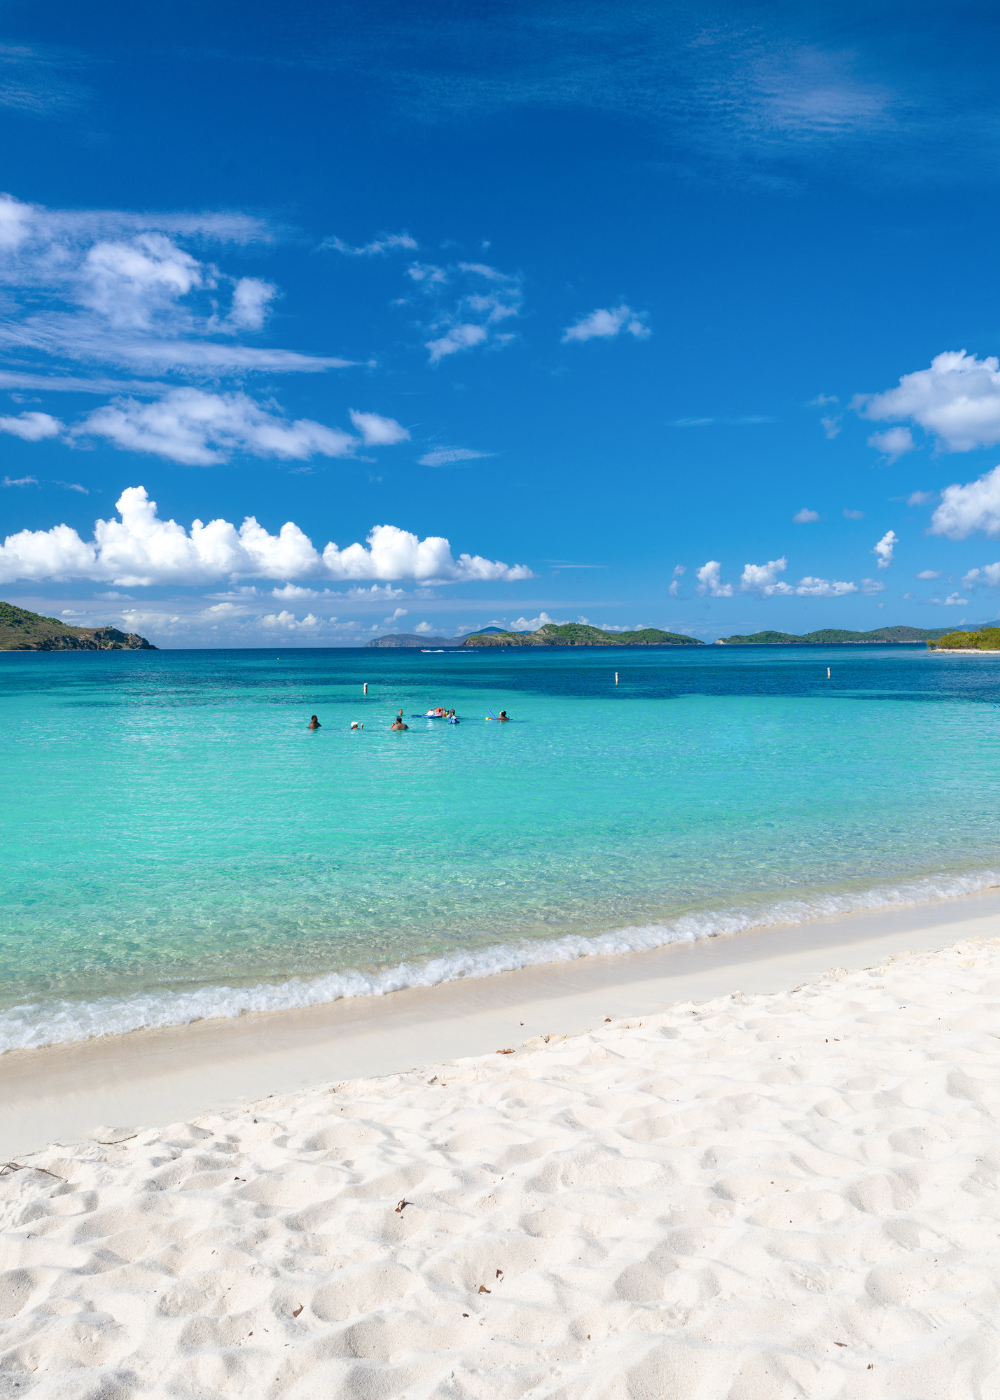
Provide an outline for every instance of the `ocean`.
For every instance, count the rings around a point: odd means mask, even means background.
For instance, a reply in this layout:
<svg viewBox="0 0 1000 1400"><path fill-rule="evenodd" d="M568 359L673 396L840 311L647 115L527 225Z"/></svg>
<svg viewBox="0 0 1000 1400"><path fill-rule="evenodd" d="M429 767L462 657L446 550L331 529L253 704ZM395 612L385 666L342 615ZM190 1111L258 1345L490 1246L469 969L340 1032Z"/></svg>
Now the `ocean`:
<svg viewBox="0 0 1000 1400"><path fill-rule="evenodd" d="M1000 884L1000 658L931 656L923 648L870 646L484 651L330 650L0 653L2 900L0 904L0 1051L254 1010L298 1007L561 959L629 951L842 912L922 902ZM457 709L461 725L410 717L439 704ZM409 732L388 730L400 706ZM506 708L509 725L484 720Z"/></svg>

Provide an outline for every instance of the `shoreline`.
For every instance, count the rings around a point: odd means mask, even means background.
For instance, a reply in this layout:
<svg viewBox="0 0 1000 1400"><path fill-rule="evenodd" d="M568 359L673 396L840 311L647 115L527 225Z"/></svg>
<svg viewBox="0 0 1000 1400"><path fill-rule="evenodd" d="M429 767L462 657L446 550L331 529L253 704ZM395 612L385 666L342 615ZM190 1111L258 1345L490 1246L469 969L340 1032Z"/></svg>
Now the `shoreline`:
<svg viewBox="0 0 1000 1400"><path fill-rule="evenodd" d="M120 1128L148 1127L330 1082L396 1074L424 1064L493 1053L543 1035L575 1035L610 1020L661 1013L676 1002L701 1002L729 994L785 991L818 978L834 963L863 967L900 952L931 951L962 939L1000 935L1000 888L921 904L818 918L807 923L776 925L638 952L593 956L357 999L345 999L302 1009L259 1012L5 1053L0 1059L0 1086L7 1111L0 1125L0 1157L7 1158L80 1137L102 1124Z"/></svg>

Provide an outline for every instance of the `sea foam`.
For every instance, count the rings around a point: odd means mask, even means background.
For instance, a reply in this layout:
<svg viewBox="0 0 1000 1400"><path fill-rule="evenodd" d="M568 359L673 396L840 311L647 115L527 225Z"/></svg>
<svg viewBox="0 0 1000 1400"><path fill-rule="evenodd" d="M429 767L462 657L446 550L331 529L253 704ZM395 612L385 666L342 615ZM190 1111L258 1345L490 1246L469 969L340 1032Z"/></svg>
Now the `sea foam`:
<svg viewBox="0 0 1000 1400"><path fill-rule="evenodd" d="M598 956L613 956L768 927L805 923L824 917L914 905L971 894L1000 885L1000 872L986 870L960 875L939 875L850 894L821 894L756 906L688 914L666 922L615 929L595 936L571 935L549 940L523 940L467 951L455 951L422 963L407 962L376 972L348 971L329 973L314 979L240 987L213 985L182 991L151 990L120 997L108 996L91 1000L50 999L25 1002L0 1012L0 1052L84 1041L93 1037L186 1024L208 1018L234 1018L246 1013L301 1009L349 998L379 997L405 988L430 987L465 978L482 978L522 968Z"/></svg>

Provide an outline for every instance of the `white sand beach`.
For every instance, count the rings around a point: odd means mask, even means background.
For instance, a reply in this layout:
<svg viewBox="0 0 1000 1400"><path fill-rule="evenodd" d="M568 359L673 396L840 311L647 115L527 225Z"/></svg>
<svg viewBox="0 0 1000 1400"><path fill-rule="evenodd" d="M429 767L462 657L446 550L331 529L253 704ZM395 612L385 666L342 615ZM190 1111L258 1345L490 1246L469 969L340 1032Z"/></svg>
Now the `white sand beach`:
<svg viewBox="0 0 1000 1400"><path fill-rule="evenodd" d="M987 1397L1000 1395L1000 1125L1000 941L966 938L942 951L897 954L869 970L836 968L802 988L677 1004L659 1014L601 1022L574 1036L511 1040L496 1053L376 1078L330 1084L149 1129L98 1128L87 1139L22 1157L0 1177L3 1217L0 1304L0 1394L48 1400L133 1397L535 1397L705 1400L783 1397Z"/></svg>

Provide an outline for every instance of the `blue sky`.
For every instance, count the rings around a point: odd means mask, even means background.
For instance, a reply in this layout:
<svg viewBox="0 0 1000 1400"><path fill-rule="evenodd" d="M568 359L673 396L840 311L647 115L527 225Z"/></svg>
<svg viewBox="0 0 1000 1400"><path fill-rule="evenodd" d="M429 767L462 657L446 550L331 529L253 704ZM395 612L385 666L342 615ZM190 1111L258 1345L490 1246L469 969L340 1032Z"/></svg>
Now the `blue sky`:
<svg viewBox="0 0 1000 1400"><path fill-rule="evenodd" d="M996 27L984 6L564 4L305 5L39 6L7 2L0 14L0 538L0 596L77 623L126 625L165 645L355 645L386 629L453 635L490 622L527 628L546 620L662 626L707 638L763 628L937 626L996 617L1000 603L1000 325L992 257L999 169Z"/></svg>

